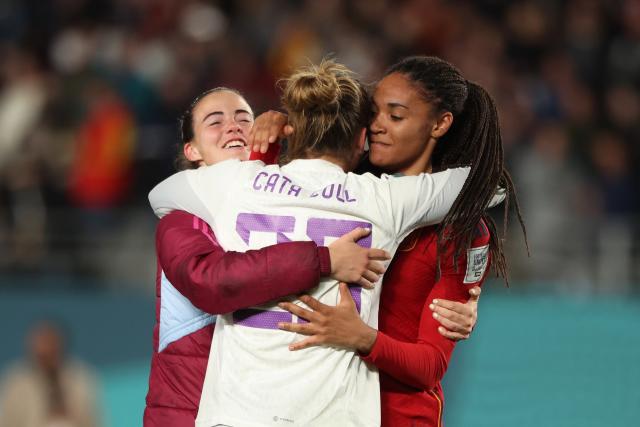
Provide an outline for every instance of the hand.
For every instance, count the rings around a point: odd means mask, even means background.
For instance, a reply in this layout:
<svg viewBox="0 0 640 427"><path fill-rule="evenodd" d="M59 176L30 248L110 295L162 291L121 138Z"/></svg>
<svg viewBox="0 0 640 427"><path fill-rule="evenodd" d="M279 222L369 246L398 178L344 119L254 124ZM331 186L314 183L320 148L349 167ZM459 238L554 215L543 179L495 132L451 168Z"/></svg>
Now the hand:
<svg viewBox="0 0 640 427"><path fill-rule="evenodd" d="M277 111L271 110L261 114L255 119L254 124L249 134L248 141L248 149L257 152L266 153L270 144L290 135L293 133L293 127L287 124L289 117L285 114Z"/></svg>
<svg viewBox="0 0 640 427"><path fill-rule="evenodd" d="M470 298L467 303L463 303L440 299L433 300L429 307L433 312L433 316L442 326L438 327L438 332L442 335L452 340L456 341L468 339L477 321L478 303L481 291L480 287L476 286L469 290Z"/></svg>
<svg viewBox="0 0 640 427"><path fill-rule="evenodd" d="M335 241L328 246L331 262L331 277L336 280L351 283L358 284L364 288L371 289L385 271L382 261L390 260L390 254L383 250L379 249L369 249L359 246L356 242L370 234L371 230L358 227Z"/></svg>
<svg viewBox="0 0 640 427"><path fill-rule="evenodd" d="M307 295L300 296L300 300L314 311L308 310L290 302L282 302L278 306L299 317L309 321L309 323L279 323L278 327L282 330L293 332L308 336L303 340L290 345L289 350L294 351L313 346L327 346L350 349L366 353L370 352L376 340L377 331L369 326L361 319L347 285L343 283L339 283L340 301L337 306L328 306Z"/></svg>

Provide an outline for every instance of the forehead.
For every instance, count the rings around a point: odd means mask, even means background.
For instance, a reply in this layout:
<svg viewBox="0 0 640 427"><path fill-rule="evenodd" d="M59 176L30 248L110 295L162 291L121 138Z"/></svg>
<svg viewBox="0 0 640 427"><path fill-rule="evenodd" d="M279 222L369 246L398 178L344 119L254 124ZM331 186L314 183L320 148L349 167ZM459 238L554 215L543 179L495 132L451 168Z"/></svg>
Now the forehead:
<svg viewBox="0 0 640 427"><path fill-rule="evenodd" d="M418 104L427 104L419 90L407 77L399 73L392 73L379 81L375 88L374 95L374 99L378 104L399 103L408 106Z"/></svg>
<svg viewBox="0 0 640 427"><path fill-rule="evenodd" d="M243 97L233 92L224 90L214 92L207 95L199 101L193 110L193 115L195 118L202 117L212 112L217 111L223 112L225 114L233 114L237 110L245 110L252 113L251 108Z"/></svg>

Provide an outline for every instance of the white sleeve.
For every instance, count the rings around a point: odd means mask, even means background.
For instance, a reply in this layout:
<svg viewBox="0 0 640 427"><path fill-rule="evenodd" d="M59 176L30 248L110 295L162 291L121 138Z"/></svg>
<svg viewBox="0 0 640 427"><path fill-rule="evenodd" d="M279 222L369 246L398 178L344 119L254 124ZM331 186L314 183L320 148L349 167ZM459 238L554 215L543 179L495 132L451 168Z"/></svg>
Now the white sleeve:
<svg viewBox="0 0 640 427"><path fill-rule="evenodd" d="M504 202L504 201L506 197L506 189L501 187L498 187L492 198L489 203L488 208L492 208Z"/></svg>
<svg viewBox="0 0 640 427"><path fill-rule="evenodd" d="M148 198L155 215L161 218L174 210L182 210L193 214L201 218L210 224L212 216L205 204L198 195L198 191L193 188L189 175L189 171L182 171L171 176L155 186L149 194Z"/></svg>
<svg viewBox="0 0 640 427"><path fill-rule="evenodd" d="M233 191L230 184L237 180L232 179L237 176L242 163L236 159L230 159L211 166L206 166L193 170L188 170L177 173L158 184L149 194L149 200L154 213L160 218L174 210L182 210L194 214L213 226L213 219L229 193Z"/></svg>
<svg viewBox="0 0 640 427"><path fill-rule="evenodd" d="M449 169L442 172L413 176L395 177L385 176L389 183L391 206L396 234L401 241L409 232L419 227L440 223L449 211L463 187L470 170L469 166L461 168Z"/></svg>

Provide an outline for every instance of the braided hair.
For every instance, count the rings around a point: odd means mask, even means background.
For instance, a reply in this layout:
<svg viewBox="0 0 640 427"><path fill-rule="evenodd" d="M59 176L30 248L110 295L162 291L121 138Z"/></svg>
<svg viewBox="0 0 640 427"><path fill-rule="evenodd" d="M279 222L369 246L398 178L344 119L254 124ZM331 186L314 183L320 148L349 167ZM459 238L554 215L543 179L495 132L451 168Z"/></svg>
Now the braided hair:
<svg viewBox="0 0 640 427"><path fill-rule="evenodd" d="M439 140L432 155L432 166L434 171L463 166L470 166L470 173L460 193L449 212L439 226L437 231L438 263L438 272L440 272L440 257L447 245L454 244L454 260L472 244L479 221L484 220L490 232L490 251L495 272L503 278L508 287L507 265L502 243L506 236L509 208L513 203L528 248L526 231L512 179L505 166L503 148L496 106L490 95L479 85L464 79L456 67L438 57L412 56L404 59L390 67L385 74L399 73L406 77L419 91L423 97L434 109L436 113L450 112L454 119L450 128ZM496 225L492 218L485 212L498 186L505 189L503 237L499 238L496 232Z"/></svg>

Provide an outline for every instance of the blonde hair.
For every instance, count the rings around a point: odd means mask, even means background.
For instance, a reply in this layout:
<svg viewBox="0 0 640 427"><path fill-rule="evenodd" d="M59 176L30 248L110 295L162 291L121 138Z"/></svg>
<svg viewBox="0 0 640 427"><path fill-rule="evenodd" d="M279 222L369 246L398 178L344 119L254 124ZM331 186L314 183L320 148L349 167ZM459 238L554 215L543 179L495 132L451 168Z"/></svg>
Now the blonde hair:
<svg viewBox="0 0 640 427"><path fill-rule="evenodd" d="M281 100L289 116L289 123L294 127L294 132L288 139L286 161L298 158L308 158L328 154L347 159L354 153L356 133L366 126L370 115L370 103L365 88L347 67L330 59L325 59L318 65L310 65L298 69L288 78L280 82L283 91Z"/></svg>

